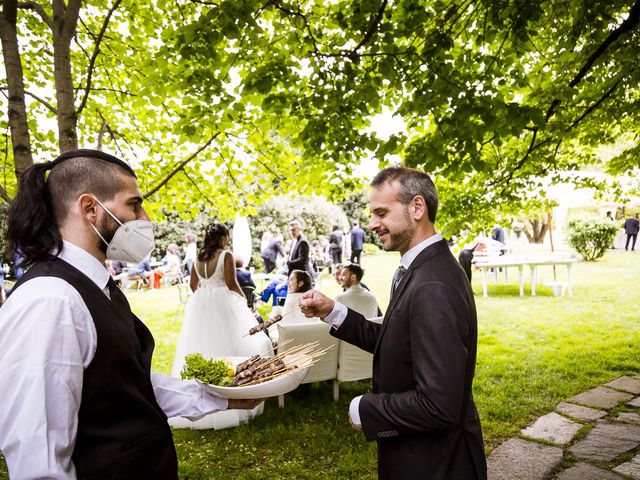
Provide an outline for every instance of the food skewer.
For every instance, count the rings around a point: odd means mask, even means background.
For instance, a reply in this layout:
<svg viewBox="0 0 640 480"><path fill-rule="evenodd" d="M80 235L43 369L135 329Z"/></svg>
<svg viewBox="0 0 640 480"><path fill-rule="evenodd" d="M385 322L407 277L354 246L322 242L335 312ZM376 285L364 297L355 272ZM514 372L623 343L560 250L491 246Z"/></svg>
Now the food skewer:
<svg viewBox="0 0 640 480"><path fill-rule="evenodd" d="M291 313L295 312L301 308L299 306L283 314L276 314L273 318L266 321L251 328L248 333L244 334L243 337L249 336L262 331L268 328L276 323L280 321L287 315Z"/></svg>
<svg viewBox="0 0 640 480"><path fill-rule="evenodd" d="M271 357L257 356L252 357L238 366L232 382L232 386L247 386L262 383L279 377L287 374L295 370L310 367L333 346L318 350L318 341L310 343L294 346L287 350ZM282 346L289 342L283 342Z"/></svg>

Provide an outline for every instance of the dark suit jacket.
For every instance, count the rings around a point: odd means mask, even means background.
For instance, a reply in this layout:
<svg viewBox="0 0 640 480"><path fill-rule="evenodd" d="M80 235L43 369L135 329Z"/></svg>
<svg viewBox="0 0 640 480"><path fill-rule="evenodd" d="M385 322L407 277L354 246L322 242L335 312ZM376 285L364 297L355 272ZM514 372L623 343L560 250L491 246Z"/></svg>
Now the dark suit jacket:
<svg viewBox="0 0 640 480"><path fill-rule="evenodd" d="M266 258L272 262L275 263L279 254L284 257L285 254L282 248L281 244L279 240L271 240L267 245L261 252L261 257Z"/></svg>
<svg viewBox="0 0 640 480"><path fill-rule="evenodd" d="M625 221L624 228L625 228L625 232L627 235L631 235L638 234L640 228L640 224L638 220L633 217L631 217Z"/></svg>
<svg viewBox="0 0 640 480"><path fill-rule="evenodd" d="M295 269L306 271L310 273L313 279L313 271L309 272L310 265L309 256L309 244L305 236L301 234L296 243L293 250L289 254L289 259L287 263L289 273Z"/></svg>
<svg viewBox="0 0 640 480"><path fill-rule="evenodd" d="M351 310L339 330L332 330L333 335L373 353L373 393L366 394L361 400L359 408L363 430L367 439L378 441L379 479L486 480L487 474L480 422L472 396L472 383L476 362L477 322L473 294L465 274L443 240L428 247L414 260L394 292L382 325L366 321L363 316Z"/></svg>
<svg viewBox="0 0 640 480"><path fill-rule="evenodd" d="M362 250L364 242L365 236L365 232L359 227L353 227L350 234L351 240L351 246L352 250Z"/></svg>

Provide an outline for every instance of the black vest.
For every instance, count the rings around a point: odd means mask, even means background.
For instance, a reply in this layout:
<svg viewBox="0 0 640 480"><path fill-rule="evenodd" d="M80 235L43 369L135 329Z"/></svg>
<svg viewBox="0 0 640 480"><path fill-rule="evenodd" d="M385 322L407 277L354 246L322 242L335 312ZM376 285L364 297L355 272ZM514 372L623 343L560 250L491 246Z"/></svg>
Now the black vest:
<svg viewBox="0 0 640 480"><path fill-rule="evenodd" d="M97 348L94 358L84 372L81 402L78 417L78 431L72 459L79 479L119 480L124 479L153 479L166 480L177 479L177 459L171 431L166 416L157 403L150 379L150 370L154 341L150 331L132 312L124 295L119 292L111 300L84 274L63 260L51 256L49 260L33 265L13 288L18 288L27 280L41 276L57 277L66 281L78 291L93 318L97 334Z"/></svg>

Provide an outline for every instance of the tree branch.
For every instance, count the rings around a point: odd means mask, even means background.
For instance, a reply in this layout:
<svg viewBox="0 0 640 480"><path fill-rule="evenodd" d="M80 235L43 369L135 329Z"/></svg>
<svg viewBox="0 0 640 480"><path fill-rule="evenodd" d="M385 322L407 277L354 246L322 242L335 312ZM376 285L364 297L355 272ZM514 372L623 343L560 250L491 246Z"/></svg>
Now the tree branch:
<svg viewBox="0 0 640 480"><path fill-rule="evenodd" d="M12 203L12 198L9 196L7 191L6 191L2 185L0 185L0 197L8 203Z"/></svg>
<svg viewBox="0 0 640 480"><path fill-rule="evenodd" d="M374 35L382 20L382 18L388 2L388 0L383 0L382 4L368 30L363 38L360 42L355 48L350 51L349 57L354 61L358 60L358 55L357 51L368 43Z"/></svg>
<svg viewBox="0 0 640 480"><path fill-rule="evenodd" d="M205 199L211 206L215 206L215 202L213 201L203 193L199 186L183 168L182 173L192 184L196 190L197 190L201 197Z"/></svg>
<svg viewBox="0 0 640 480"><path fill-rule="evenodd" d="M620 36L633 30L640 22L640 0L637 0L630 10L627 19L622 22L619 27L612 31L604 41L590 56L578 73L570 83L569 85L572 87L576 86L584 77L602 54L606 51L609 46L617 40Z"/></svg>
<svg viewBox="0 0 640 480"><path fill-rule="evenodd" d="M116 0L109 10L105 18L101 29L96 39L93 52L87 68L87 80L84 94L79 106L78 107L76 113L77 117L79 117L86 104L91 89L91 85L94 67L95 67L95 62L100 52L100 43L107 29L111 17L114 11L117 9L121 2L121 0Z"/></svg>
<svg viewBox="0 0 640 480"><path fill-rule="evenodd" d="M584 113L569 126L566 130L567 131L571 130L576 126L587 116L593 111L601 105L616 89L623 78L619 78L613 85L610 89L606 92L592 105L587 108Z"/></svg>
<svg viewBox="0 0 640 480"><path fill-rule="evenodd" d="M612 31L607 37L589 57L583 66L568 85L573 88L583 79L599 58L618 38L636 28L640 22L640 0L637 0L630 10L627 19L622 22L619 27ZM560 103L560 99L555 99L551 104L545 116L547 120L554 115L555 110Z"/></svg>
<svg viewBox="0 0 640 480"><path fill-rule="evenodd" d="M42 5L34 1L27 1L23 2L18 2L17 8L23 9L27 9L35 11L39 15L43 22L49 26L49 28L53 28L53 20L49 16L44 9Z"/></svg>
<svg viewBox="0 0 640 480"><path fill-rule="evenodd" d="M196 157L210 145L220 134L220 132L216 132L209 140L194 153L186 159L181 162L155 187L148 192L143 195L145 199L151 196L167 184L170 179L174 176L181 170L192 160Z"/></svg>
<svg viewBox="0 0 640 480"><path fill-rule="evenodd" d="M50 104L50 103L36 95L28 91L24 91L25 95L28 95L43 105L53 113L57 116L57 109Z"/></svg>

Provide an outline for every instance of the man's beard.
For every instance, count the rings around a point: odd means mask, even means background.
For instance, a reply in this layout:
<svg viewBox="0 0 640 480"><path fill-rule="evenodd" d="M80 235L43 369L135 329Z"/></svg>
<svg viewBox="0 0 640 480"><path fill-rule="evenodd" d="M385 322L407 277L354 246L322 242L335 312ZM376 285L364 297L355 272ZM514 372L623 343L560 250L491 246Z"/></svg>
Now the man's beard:
<svg viewBox="0 0 640 480"><path fill-rule="evenodd" d="M120 225L115 222L112 218L105 214L98 223L96 227L106 242L109 243L111 242L114 236L116 231ZM99 246L100 250L106 255L108 245L103 242L100 238L98 238Z"/></svg>
<svg viewBox="0 0 640 480"><path fill-rule="evenodd" d="M411 225L409 212L407 207L406 209L405 207L404 214L406 222L405 227L402 231L396 233L392 233L388 231L389 237L389 241L387 244L383 244L383 250L388 251L398 251L402 250L402 247L407 246L415 233L415 228Z"/></svg>

